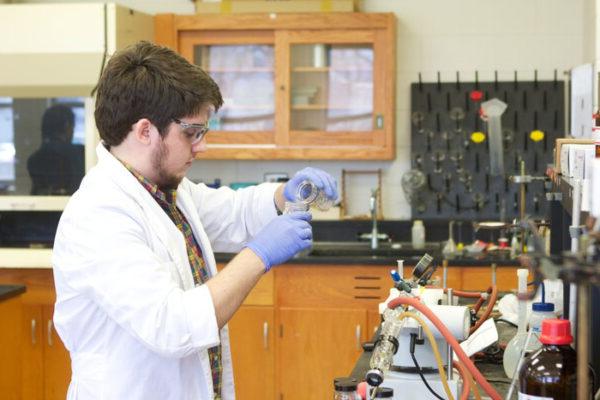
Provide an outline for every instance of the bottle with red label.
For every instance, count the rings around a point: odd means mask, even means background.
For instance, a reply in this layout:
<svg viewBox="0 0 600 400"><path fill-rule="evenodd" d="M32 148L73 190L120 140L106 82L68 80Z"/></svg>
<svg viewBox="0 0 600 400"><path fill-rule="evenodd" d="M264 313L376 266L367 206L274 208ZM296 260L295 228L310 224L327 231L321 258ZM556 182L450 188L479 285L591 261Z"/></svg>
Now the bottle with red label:
<svg viewBox="0 0 600 400"><path fill-rule="evenodd" d="M543 347L526 359L519 373L519 400L563 400L576 399L576 352L570 345L573 340L571 333L569 321L560 319L544 319L542 323L542 332L539 339Z"/></svg>

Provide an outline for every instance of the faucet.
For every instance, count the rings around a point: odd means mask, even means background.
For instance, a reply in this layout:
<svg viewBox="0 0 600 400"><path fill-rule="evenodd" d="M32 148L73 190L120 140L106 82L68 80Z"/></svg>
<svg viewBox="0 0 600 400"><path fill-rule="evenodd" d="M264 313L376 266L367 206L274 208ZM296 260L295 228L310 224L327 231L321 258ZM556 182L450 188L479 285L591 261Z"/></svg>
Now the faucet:
<svg viewBox="0 0 600 400"><path fill-rule="evenodd" d="M369 209L371 214L372 226L371 233L364 233L359 235L359 240L370 240L371 245L370 248L374 250L379 248L379 240L389 240L389 236L387 234L378 232L377 209L377 199L379 195L379 189L371 189L371 195L369 201Z"/></svg>
<svg viewBox="0 0 600 400"><path fill-rule="evenodd" d="M378 189L371 189L371 194L369 202L369 207L371 215L372 222L371 241L371 249L378 249L378 237L377 214L377 203Z"/></svg>

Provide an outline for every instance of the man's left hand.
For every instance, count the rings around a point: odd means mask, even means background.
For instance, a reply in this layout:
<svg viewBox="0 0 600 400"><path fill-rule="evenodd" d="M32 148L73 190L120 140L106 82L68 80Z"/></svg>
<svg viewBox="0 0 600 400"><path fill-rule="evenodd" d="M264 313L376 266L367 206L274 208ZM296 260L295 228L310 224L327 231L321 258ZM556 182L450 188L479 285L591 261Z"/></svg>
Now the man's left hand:
<svg viewBox="0 0 600 400"><path fill-rule="evenodd" d="M316 168L308 167L299 171L285 184L283 192L284 196L287 201L295 201L296 192L299 185L304 181L308 180L312 182L318 189L323 191L327 198L336 201L338 198L337 184L334 178L326 172Z"/></svg>

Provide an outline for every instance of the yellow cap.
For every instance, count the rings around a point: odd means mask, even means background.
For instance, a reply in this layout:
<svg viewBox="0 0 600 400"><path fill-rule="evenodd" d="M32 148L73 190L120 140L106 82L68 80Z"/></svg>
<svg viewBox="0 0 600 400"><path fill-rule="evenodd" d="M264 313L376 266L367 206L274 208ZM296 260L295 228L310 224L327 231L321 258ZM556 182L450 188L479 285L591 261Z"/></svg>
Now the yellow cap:
<svg viewBox="0 0 600 400"><path fill-rule="evenodd" d="M545 134L543 131L539 130L532 130L529 136L531 140L535 142L538 142L544 139Z"/></svg>
<svg viewBox="0 0 600 400"><path fill-rule="evenodd" d="M485 141L486 137L485 133L481 132L477 131L479 132L473 132L471 135L471 141L473 141L475 143L481 143Z"/></svg>

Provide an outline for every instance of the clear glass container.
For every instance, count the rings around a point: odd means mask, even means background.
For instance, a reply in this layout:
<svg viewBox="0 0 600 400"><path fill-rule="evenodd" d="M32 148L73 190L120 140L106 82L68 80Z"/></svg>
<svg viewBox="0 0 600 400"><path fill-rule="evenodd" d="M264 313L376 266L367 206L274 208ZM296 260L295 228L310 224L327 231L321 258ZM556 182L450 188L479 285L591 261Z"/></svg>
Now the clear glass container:
<svg viewBox="0 0 600 400"><path fill-rule="evenodd" d="M301 202L285 202L285 207L283 213L284 214L288 214L296 212L304 212L308 211L309 207L308 204Z"/></svg>
<svg viewBox="0 0 600 400"><path fill-rule="evenodd" d="M398 344L397 339L402 328L405 320L399 320L400 311L390 309L386 309L383 315L384 321L381 329L380 336L372 354L369 365L371 369L380 371L381 375L385 374L389 369L392 363L394 354L396 353Z"/></svg>
<svg viewBox="0 0 600 400"><path fill-rule="evenodd" d="M309 206L313 206L317 207L320 211L326 211L333 206L334 200L328 198L323 191L318 189L314 183L308 180L305 180L298 185L295 196L296 198L296 202L305 204Z"/></svg>
<svg viewBox="0 0 600 400"><path fill-rule="evenodd" d="M361 399L357 392L358 381L354 378L348 377L340 377L334 379L334 400L357 400Z"/></svg>

